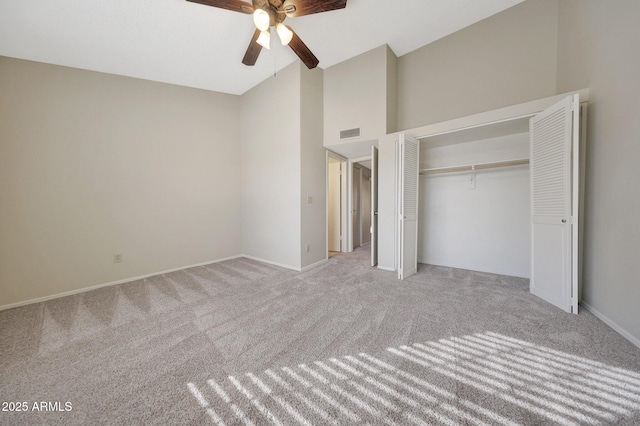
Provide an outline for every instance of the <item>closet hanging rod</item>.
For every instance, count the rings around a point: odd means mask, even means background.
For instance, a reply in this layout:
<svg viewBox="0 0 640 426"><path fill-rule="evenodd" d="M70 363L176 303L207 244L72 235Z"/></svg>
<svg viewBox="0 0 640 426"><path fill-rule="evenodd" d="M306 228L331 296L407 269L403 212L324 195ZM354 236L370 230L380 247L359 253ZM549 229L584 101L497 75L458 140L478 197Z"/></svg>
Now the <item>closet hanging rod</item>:
<svg viewBox="0 0 640 426"><path fill-rule="evenodd" d="M424 175L446 173L450 173L482 170L489 169L522 165L529 165L529 159L515 159L513 160L508 160L484 163L466 165L441 167L421 169L420 171L420 175Z"/></svg>

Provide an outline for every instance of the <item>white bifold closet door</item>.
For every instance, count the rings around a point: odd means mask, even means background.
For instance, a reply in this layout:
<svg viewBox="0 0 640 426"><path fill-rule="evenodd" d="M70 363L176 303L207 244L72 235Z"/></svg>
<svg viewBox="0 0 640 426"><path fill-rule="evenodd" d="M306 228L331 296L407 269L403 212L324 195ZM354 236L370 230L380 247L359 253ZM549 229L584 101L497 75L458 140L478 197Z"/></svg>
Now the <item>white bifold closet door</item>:
<svg viewBox="0 0 640 426"><path fill-rule="evenodd" d="M568 97L534 117L530 121L530 171L532 226L532 242L530 292L568 312L577 313L578 295L578 218L579 114L579 98L577 94Z"/></svg>
<svg viewBox="0 0 640 426"><path fill-rule="evenodd" d="M397 177L398 187L397 191L398 233L397 262L399 279L407 278L417 272L417 253L418 207L419 158L419 142L405 134L401 133L396 145L397 171Z"/></svg>

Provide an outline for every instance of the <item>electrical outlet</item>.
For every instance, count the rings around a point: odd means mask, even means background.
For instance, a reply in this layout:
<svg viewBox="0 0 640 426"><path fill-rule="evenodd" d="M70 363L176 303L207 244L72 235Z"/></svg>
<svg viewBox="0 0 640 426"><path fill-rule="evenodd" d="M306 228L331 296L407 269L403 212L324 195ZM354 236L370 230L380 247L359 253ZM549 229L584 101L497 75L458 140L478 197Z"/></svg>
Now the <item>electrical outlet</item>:
<svg viewBox="0 0 640 426"><path fill-rule="evenodd" d="M313 199L312 196L308 196L307 198L307 202L308 204L312 204L313 203Z"/></svg>
<svg viewBox="0 0 640 426"><path fill-rule="evenodd" d="M116 263L121 263L122 261L122 254L114 254L113 257L113 262Z"/></svg>
<svg viewBox="0 0 640 426"><path fill-rule="evenodd" d="M308 243L306 246L306 252L309 253L310 251L310 246Z"/></svg>
<svg viewBox="0 0 640 426"><path fill-rule="evenodd" d="M476 177L475 173L470 173L467 180L467 189L471 190L475 190L476 188Z"/></svg>

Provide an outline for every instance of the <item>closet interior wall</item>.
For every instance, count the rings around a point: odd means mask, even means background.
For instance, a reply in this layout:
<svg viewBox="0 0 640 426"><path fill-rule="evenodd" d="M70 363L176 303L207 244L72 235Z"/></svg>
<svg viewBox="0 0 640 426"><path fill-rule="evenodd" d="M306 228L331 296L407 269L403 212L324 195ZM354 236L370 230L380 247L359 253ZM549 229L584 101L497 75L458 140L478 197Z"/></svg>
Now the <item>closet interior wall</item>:
<svg viewBox="0 0 640 426"><path fill-rule="evenodd" d="M418 262L429 264L529 278L530 273L530 224L529 169L526 161L529 156L528 119L519 119L468 130L462 130L422 139L420 150L420 166L418 242ZM459 166L469 169L478 164L478 170L456 171ZM516 164L504 166L499 163L512 161ZM486 163L498 163L485 168Z"/></svg>

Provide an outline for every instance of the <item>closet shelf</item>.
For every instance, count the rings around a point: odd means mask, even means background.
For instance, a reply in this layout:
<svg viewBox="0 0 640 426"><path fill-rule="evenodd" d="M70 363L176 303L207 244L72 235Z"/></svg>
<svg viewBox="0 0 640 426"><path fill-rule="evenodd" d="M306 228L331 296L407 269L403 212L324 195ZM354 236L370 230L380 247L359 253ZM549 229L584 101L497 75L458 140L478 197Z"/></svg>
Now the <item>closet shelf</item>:
<svg viewBox="0 0 640 426"><path fill-rule="evenodd" d="M451 166L431 168L421 169L419 173L422 175L426 175L446 173L451 173L481 170L522 165L528 165L530 160L525 158L523 159L517 159L475 164L455 166Z"/></svg>

